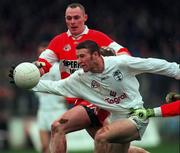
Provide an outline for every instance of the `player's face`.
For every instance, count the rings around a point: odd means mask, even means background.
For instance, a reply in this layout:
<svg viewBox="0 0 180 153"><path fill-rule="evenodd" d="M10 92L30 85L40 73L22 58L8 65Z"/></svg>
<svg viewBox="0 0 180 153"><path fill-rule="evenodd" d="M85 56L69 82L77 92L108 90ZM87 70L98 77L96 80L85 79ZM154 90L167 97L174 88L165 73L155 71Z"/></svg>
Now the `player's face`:
<svg viewBox="0 0 180 153"><path fill-rule="evenodd" d="M83 72L87 72L89 71L93 72L93 70L96 65L96 61L95 58L96 60L94 53L92 54L89 53L88 49L78 49L76 53L77 53L78 65L79 63L80 67L85 71Z"/></svg>
<svg viewBox="0 0 180 153"><path fill-rule="evenodd" d="M67 27L70 31L73 36L76 36L80 34L84 31L85 25L86 19L87 21L87 15L78 7L74 8L70 8L70 7L66 9L65 18Z"/></svg>

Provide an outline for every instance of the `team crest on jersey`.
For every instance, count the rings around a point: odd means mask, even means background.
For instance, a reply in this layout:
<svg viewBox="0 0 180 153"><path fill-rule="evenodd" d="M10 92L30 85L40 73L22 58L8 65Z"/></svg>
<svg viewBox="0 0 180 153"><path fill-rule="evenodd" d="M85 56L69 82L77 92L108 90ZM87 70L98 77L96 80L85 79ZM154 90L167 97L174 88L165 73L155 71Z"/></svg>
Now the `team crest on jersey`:
<svg viewBox="0 0 180 153"><path fill-rule="evenodd" d="M91 83L91 87L93 88L97 88L100 87L100 83L96 82L98 81L93 80Z"/></svg>
<svg viewBox="0 0 180 153"><path fill-rule="evenodd" d="M63 49L65 51L70 51L71 49L71 48L70 44L66 44Z"/></svg>
<svg viewBox="0 0 180 153"><path fill-rule="evenodd" d="M113 72L113 76L115 80L120 81L123 79L123 76L120 70L115 70L117 71Z"/></svg>

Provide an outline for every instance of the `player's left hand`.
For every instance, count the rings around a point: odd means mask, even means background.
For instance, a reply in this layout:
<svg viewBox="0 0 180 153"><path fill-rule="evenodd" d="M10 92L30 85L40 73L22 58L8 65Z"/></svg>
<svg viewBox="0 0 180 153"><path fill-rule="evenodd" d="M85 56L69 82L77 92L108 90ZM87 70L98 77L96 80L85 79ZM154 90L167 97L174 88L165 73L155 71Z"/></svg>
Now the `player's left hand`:
<svg viewBox="0 0 180 153"><path fill-rule="evenodd" d="M154 114L154 110L152 109L143 109L145 108L135 109L131 108L130 111L130 115L133 116L138 116L136 117L140 118L144 120L149 118L150 117L154 117L155 115Z"/></svg>
<svg viewBox="0 0 180 153"><path fill-rule="evenodd" d="M36 61L32 63L35 64L39 69L46 65L45 62L42 62Z"/></svg>
<svg viewBox="0 0 180 153"><path fill-rule="evenodd" d="M44 71L43 67L46 66L45 62L42 62L36 61L32 63L35 64L39 70L42 77L43 74L44 75L45 72Z"/></svg>
<svg viewBox="0 0 180 153"><path fill-rule="evenodd" d="M10 83L15 84L14 79L14 73L13 75L14 71L14 70L16 66L13 65L13 67L12 65L9 71L9 75L8 75L10 79Z"/></svg>

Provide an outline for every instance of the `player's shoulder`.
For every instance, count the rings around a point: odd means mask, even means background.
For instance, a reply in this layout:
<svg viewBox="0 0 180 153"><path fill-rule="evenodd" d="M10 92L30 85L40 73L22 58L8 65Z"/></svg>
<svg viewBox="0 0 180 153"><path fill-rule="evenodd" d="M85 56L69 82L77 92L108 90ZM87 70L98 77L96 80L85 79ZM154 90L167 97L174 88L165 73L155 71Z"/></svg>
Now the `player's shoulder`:
<svg viewBox="0 0 180 153"><path fill-rule="evenodd" d="M122 64L127 62L131 57L131 56L127 54L124 54L116 56L111 56L103 57L105 62L108 63L110 63L111 65L114 64L118 64L116 63Z"/></svg>
<svg viewBox="0 0 180 153"><path fill-rule="evenodd" d="M96 35L101 35L106 36L106 34L100 31L92 29L89 29L89 34Z"/></svg>
<svg viewBox="0 0 180 153"><path fill-rule="evenodd" d="M132 56L128 54L120 54L116 56L108 56L102 57L105 59L115 61L120 59L125 60L131 58Z"/></svg>
<svg viewBox="0 0 180 153"><path fill-rule="evenodd" d="M64 32L62 33L61 33L53 37L55 38L52 39L56 40L59 39L63 39L69 36L66 34L68 33Z"/></svg>

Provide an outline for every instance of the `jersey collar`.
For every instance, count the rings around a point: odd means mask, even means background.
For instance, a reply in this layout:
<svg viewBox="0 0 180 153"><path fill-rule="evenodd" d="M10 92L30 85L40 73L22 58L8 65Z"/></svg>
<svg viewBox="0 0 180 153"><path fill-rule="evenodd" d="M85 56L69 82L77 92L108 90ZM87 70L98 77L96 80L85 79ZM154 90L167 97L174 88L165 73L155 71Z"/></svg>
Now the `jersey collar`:
<svg viewBox="0 0 180 153"><path fill-rule="evenodd" d="M78 37L88 33L89 29L86 24L85 27L84 31L80 34L75 37ZM67 33L68 37L72 36L71 32L69 30L65 33Z"/></svg>

